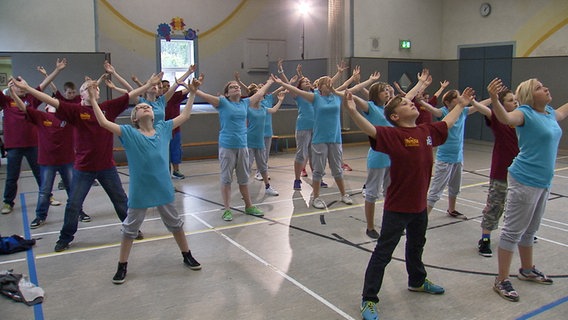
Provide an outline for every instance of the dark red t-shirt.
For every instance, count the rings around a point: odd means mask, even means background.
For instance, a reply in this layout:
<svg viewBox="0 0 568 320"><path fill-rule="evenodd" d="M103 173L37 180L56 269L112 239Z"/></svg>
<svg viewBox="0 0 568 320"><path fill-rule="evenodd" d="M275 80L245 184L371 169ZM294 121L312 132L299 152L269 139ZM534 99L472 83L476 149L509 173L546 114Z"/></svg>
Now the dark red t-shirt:
<svg viewBox="0 0 568 320"><path fill-rule="evenodd" d="M37 133L37 129L33 124L26 120L26 113L20 110L13 99L11 97L4 95L0 90L0 107L3 111L4 115L3 120L3 128L4 144L6 149L15 148L19 148L34 147L38 146ZM35 109L42 103L30 94L27 94L21 99L27 107L31 107ZM38 86L36 89L41 90Z"/></svg>
<svg viewBox="0 0 568 320"><path fill-rule="evenodd" d="M38 164L46 166L55 166L73 163L74 159L73 138L73 127L66 122L59 119L52 113L43 112L30 107L27 107L27 119L37 127L39 144L38 149Z"/></svg>
<svg viewBox="0 0 568 320"><path fill-rule="evenodd" d="M86 106L79 104L74 104L59 100L59 106L55 115L62 120L66 121L75 128L74 135L74 145L76 150L74 167L78 170L83 171L97 171L109 169L115 166L113 155L113 134L99 125L91 106ZM99 105L108 120L114 122L120 113L128 108L129 97L127 93L115 99L106 101Z"/></svg>
<svg viewBox="0 0 568 320"><path fill-rule="evenodd" d="M175 119L174 118L180 115L180 105L183 100L186 99L186 95L182 95L182 91L176 91L168 101L165 110L165 120ZM172 135L178 132L180 132L180 127L182 126L178 126L178 127L172 130Z"/></svg>
<svg viewBox="0 0 568 320"><path fill-rule="evenodd" d="M494 144L492 154L490 177L492 179L502 180L507 181L508 168L519 152L518 141L514 127L507 125L505 125L499 122L492 109L491 119L485 117L486 125L490 127L494 136Z"/></svg>
<svg viewBox="0 0 568 320"><path fill-rule="evenodd" d="M432 173L433 159L433 147L443 144L446 140L448 135L448 128L445 122L441 121L430 124L422 124L412 128L398 127L388 127L376 126L376 135L375 139L370 138L370 143L373 150L388 154L391 160L390 174L391 182L387 190L384 206L385 210L404 213L419 213L425 210L427 206L427 193Z"/></svg>

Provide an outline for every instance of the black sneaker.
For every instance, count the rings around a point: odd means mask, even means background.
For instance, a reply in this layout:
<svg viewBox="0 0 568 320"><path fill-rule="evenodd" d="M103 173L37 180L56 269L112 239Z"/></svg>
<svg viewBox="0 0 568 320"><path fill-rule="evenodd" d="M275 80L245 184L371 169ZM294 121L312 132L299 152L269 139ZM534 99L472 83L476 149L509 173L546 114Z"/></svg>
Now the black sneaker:
<svg viewBox="0 0 568 320"><path fill-rule="evenodd" d="M91 220L92 220L90 216L85 213L81 213L79 218L81 222L91 222Z"/></svg>
<svg viewBox="0 0 568 320"><path fill-rule="evenodd" d="M189 268L193 270L199 270L202 268L200 264L196 259L192 257L191 252L192 251L187 251L189 252L183 252L182 254L184 259L183 261L185 265Z"/></svg>
<svg viewBox="0 0 568 320"><path fill-rule="evenodd" d="M58 186L58 190L65 190L65 186L63 181L61 181L63 180L59 181Z"/></svg>
<svg viewBox="0 0 568 320"><path fill-rule="evenodd" d="M371 238L374 239L378 239L379 237L379 233L374 229L370 230L366 230L366 235Z"/></svg>
<svg viewBox="0 0 568 320"><path fill-rule="evenodd" d="M492 251L490 247L490 239L486 238L482 238L484 239L480 239L478 243L478 249L479 255L486 257L492 257Z"/></svg>
<svg viewBox="0 0 568 320"><path fill-rule="evenodd" d="M67 250L69 247L69 243L64 242L60 240L59 239L56 243L54 250L56 252L61 252Z"/></svg>
<svg viewBox="0 0 568 320"><path fill-rule="evenodd" d="M144 239L144 237L143 233L139 230L135 239L136 240L140 240Z"/></svg>
<svg viewBox="0 0 568 320"><path fill-rule="evenodd" d="M117 270L112 280L113 283L118 285L124 283L127 271L127 262L121 263L119 261L118 265Z"/></svg>
<svg viewBox="0 0 568 320"><path fill-rule="evenodd" d="M35 229L39 227L45 223L45 221L44 219L36 218L31 222L30 227L31 229Z"/></svg>

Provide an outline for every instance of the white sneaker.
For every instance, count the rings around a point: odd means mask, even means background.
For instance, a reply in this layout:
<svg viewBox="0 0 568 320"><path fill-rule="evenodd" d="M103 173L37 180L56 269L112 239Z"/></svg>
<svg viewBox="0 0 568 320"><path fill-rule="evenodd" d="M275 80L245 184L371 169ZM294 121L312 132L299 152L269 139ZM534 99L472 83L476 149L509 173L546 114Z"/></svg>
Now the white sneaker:
<svg viewBox="0 0 568 320"><path fill-rule="evenodd" d="M349 194L345 194L341 197L341 201L346 204L351 205L353 204L353 200L351 198Z"/></svg>
<svg viewBox="0 0 568 320"><path fill-rule="evenodd" d="M61 204L61 202L57 200L53 197L50 197L50 205L53 206L60 206Z"/></svg>
<svg viewBox="0 0 568 320"><path fill-rule="evenodd" d="M260 172L257 172L254 177L255 179L259 181L263 181L263 178Z"/></svg>
<svg viewBox="0 0 568 320"><path fill-rule="evenodd" d="M274 196L278 196L279 194L278 192L271 187L269 187L265 189L265 194L267 195Z"/></svg>
<svg viewBox="0 0 568 320"><path fill-rule="evenodd" d="M363 185L361 192L364 199L366 196L366 185Z"/></svg>
<svg viewBox="0 0 568 320"><path fill-rule="evenodd" d="M324 209L326 208L326 204L325 203L322 199L318 197L318 198L313 199L312 204L313 207L319 209Z"/></svg>

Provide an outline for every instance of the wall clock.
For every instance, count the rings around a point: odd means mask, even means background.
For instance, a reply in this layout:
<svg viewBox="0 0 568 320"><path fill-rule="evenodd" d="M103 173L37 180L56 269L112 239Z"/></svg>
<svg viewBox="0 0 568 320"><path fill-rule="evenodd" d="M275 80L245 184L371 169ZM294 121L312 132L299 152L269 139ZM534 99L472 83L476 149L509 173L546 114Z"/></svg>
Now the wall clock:
<svg viewBox="0 0 568 320"><path fill-rule="evenodd" d="M486 17L490 15L492 9L490 4L488 3L482 3L479 10L480 10L480 14L482 17Z"/></svg>

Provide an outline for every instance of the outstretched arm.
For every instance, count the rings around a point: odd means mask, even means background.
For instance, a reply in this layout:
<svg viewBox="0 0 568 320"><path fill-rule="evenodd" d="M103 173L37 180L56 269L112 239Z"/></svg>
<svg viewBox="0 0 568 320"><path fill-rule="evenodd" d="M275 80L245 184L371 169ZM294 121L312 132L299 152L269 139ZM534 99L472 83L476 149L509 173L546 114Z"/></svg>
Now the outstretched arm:
<svg viewBox="0 0 568 320"><path fill-rule="evenodd" d="M192 83L188 85L188 89L190 93L187 100L185 107L179 115L173 119L173 129L178 127L185 122L190 118L193 105L197 90L201 83L198 79L193 79Z"/></svg>
<svg viewBox="0 0 568 320"><path fill-rule="evenodd" d="M336 88L336 91L342 91L348 88L349 88L350 85L355 82L359 82L360 78L360 66L357 66L353 69L352 76L346 80L343 84ZM352 89L350 89L353 91L356 91Z"/></svg>
<svg viewBox="0 0 568 320"><path fill-rule="evenodd" d="M339 64L337 66L337 71L331 79L331 83L333 87L333 83L334 83L340 78L342 73L349 68L345 62L346 61L341 60Z"/></svg>
<svg viewBox="0 0 568 320"><path fill-rule="evenodd" d="M130 99L132 99L141 95L150 88L150 87L160 83L162 79L163 75L163 72L161 72L157 74L153 74L148 81L145 82L143 86L139 87L128 92L129 98Z"/></svg>
<svg viewBox="0 0 568 320"><path fill-rule="evenodd" d="M419 91L424 90L425 88L426 83L431 83L431 78L428 69L424 68L421 73L418 73L417 76L418 80L416 84L411 90L407 92L405 97L409 99L409 100L413 100Z"/></svg>
<svg viewBox="0 0 568 320"><path fill-rule="evenodd" d="M275 82L274 81L271 77L269 77L265 84L260 88L258 89L256 93L249 98L251 103L249 104L254 105L258 103L263 99L271 85Z"/></svg>
<svg viewBox="0 0 568 320"><path fill-rule="evenodd" d="M48 75L44 67L42 66L37 66L37 70L46 78L48 77ZM57 88L55 84L52 82L50 82L49 85L54 94L55 93L57 92Z"/></svg>
<svg viewBox="0 0 568 320"><path fill-rule="evenodd" d="M272 114L277 112L281 106L287 92L288 91L279 91L277 95L278 100L276 104L271 108L269 108L268 107L267 112Z"/></svg>
<svg viewBox="0 0 568 320"><path fill-rule="evenodd" d="M15 86L29 93L37 99L45 103L53 106L56 108L60 107L59 106L59 100L54 98L47 94L29 86L27 82L22 78L21 77L17 77L17 78L11 80Z"/></svg>
<svg viewBox="0 0 568 320"><path fill-rule="evenodd" d="M118 136L122 135L121 134L121 130L119 125L115 123L108 120L100 108L96 99L96 85L90 85L87 89L89 93L89 99L95 115L100 126Z"/></svg>
<svg viewBox="0 0 568 320"><path fill-rule="evenodd" d="M19 96L17 94L15 90L15 87L13 83L14 80L12 78L8 84L8 85L10 89L11 96L16 104L19 110L25 113L27 113L27 109L26 106Z"/></svg>
<svg viewBox="0 0 568 320"><path fill-rule="evenodd" d="M195 72L196 68L197 68L196 65L190 65L187 71L178 79L176 79L175 84L170 86L170 87L164 96L165 96L166 101L170 101L169 100L173 95L177 89L177 88L179 84L178 80L182 82L185 82L188 77Z"/></svg>
<svg viewBox="0 0 568 320"><path fill-rule="evenodd" d="M445 80L442 82L440 82L440 88L434 94L435 97L438 98L439 98L442 93L447 87L450 84L449 81Z"/></svg>
<svg viewBox="0 0 568 320"><path fill-rule="evenodd" d="M112 90L116 91L122 94L124 94L128 93L128 89L127 91L126 89L117 87L110 79L105 78L105 82L106 86Z"/></svg>
<svg viewBox="0 0 568 320"><path fill-rule="evenodd" d="M133 87L121 76L120 75L110 63L109 61L105 60L104 65L105 72L115 77L120 84L129 92L133 90Z"/></svg>
<svg viewBox="0 0 568 320"><path fill-rule="evenodd" d="M143 86L144 84L140 81L136 75L132 75L131 78L132 81L139 87Z"/></svg>
<svg viewBox="0 0 568 320"><path fill-rule="evenodd" d="M353 98L354 98L350 90L347 90L344 95L342 101L342 107L347 110L349 115L354 122L359 128L361 130L371 138L376 138L376 128L366 119L357 111L356 104Z"/></svg>
<svg viewBox="0 0 568 320"><path fill-rule="evenodd" d="M243 91L245 95L245 96L249 96L249 91L247 85L240 79L240 75L238 72L234 72L234 78L235 80L239 85Z"/></svg>
<svg viewBox="0 0 568 320"><path fill-rule="evenodd" d="M433 106L424 100L422 99L416 101L435 117L438 118L442 116L442 111L439 109Z"/></svg>
<svg viewBox="0 0 568 320"><path fill-rule="evenodd" d="M488 118L491 118L491 109L486 105L481 102L479 102L474 99L471 102L473 109L475 109L482 114Z"/></svg>
<svg viewBox="0 0 568 320"><path fill-rule="evenodd" d="M458 97L458 102L456 106L441 120L447 123L448 128L452 127L460 116L461 113L466 106L470 104L473 98L475 93L473 89L469 87L463 90L462 96Z"/></svg>
<svg viewBox="0 0 568 320"><path fill-rule="evenodd" d="M59 57L56 62L56 66L53 72L47 76L46 77L39 85L40 91L43 91L46 86L51 83L60 72L62 70L66 67L67 63L66 57L60 60Z"/></svg>
<svg viewBox="0 0 568 320"><path fill-rule="evenodd" d="M277 83L283 87L290 92L305 99L306 100L311 103L313 103L315 97L313 92L310 92L302 90L292 85L283 82L282 79L278 78L273 75L271 75L271 79L276 83Z"/></svg>
<svg viewBox="0 0 568 320"><path fill-rule="evenodd" d="M507 112L500 102L498 98L498 93L506 89L502 82L500 78L494 78L490 83L487 88L490 95L492 107L496 117L500 122L506 125L515 126L519 126L524 124L524 114L520 111L516 109L510 112Z"/></svg>

